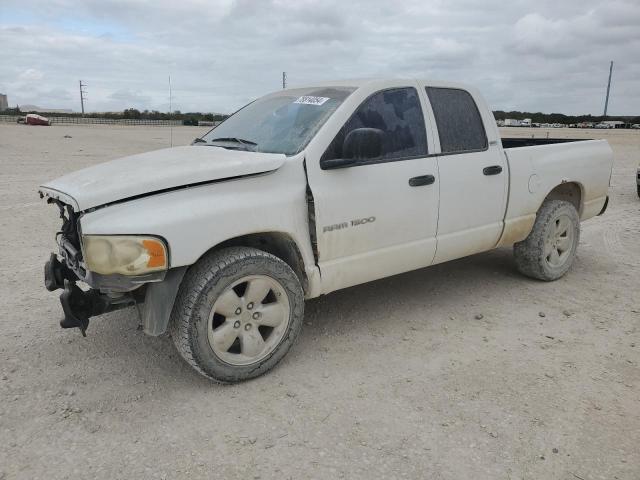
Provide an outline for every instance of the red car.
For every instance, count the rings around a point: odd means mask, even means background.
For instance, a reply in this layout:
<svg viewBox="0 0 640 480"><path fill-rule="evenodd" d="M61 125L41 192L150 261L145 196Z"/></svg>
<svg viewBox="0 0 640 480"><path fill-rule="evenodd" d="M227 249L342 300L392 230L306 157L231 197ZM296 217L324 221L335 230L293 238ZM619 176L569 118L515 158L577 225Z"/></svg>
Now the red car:
<svg viewBox="0 0 640 480"><path fill-rule="evenodd" d="M25 123L29 125L38 125L49 126L50 122L48 118L35 114L27 114L25 118Z"/></svg>

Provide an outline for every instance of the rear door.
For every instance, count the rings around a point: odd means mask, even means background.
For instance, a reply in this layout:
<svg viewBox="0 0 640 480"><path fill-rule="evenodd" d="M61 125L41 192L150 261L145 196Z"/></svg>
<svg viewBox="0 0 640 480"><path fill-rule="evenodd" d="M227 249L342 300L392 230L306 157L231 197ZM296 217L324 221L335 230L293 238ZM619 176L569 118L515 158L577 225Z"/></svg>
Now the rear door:
<svg viewBox="0 0 640 480"><path fill-rule="evenodd" d="M432 262L435 253L438 206L438 192L437 159L429 154L430 134L427 136L427 122L416 85L378 90L363 98L330 141L324 144L320 155L308 151L306 161L309 185L314 199L317 249L324 293L428 265ZM375 128L383 131L382 153L379 158L359 162L348 168L326 170L320 169L320 159L341 159L344 139L349 132L358 128Z"/></svg>
<svg viewBox="0 0 640 480"><path fill-rule="evenodd" d="M440 187L439 219L437 233L438 243L434 263L438 263L491 249L496 246L502 232L507 197L508 177L506 159L500 147L493 117L483 119L477 101L487 117L490 112L479 96L474 97L466 89L426 86L425 90L431 106L435 121Z"/></svg>

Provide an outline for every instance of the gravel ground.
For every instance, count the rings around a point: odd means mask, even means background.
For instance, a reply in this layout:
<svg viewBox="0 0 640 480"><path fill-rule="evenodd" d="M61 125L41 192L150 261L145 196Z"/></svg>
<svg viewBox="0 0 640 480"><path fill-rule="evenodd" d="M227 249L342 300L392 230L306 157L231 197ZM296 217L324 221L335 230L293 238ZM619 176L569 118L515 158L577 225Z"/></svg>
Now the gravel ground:
<svg viewBox="0 0 640 480"><path fill-rule="evenodd" d="M640 155L640 131L551 130L551 136L607 137L615 152L610 208L605 215L584 223L578 258L568 275L555 283L540 283L517 274L510 249L502 249L355 287L308 302L306 323L298 342L277 369L256 380L228 387L208 383L179 359L169 338L150 338L137 330L138 318L134 310L118 311L92 321L87 338L58 326L61 310L57 296L43 289L42 267L54 245L52 233L59 224L55 208L38 201L37 184L76 169L116 157L168 146L169 128L0 125L0 328L0 479L126 478L359 479L384 478L475 479L640 479L640 241L640 200L636 197L634 174ZM186 144L204 129L182 127L173 129L174 144ZM508 134L545 135L545 130L513 129Z"/></svg>

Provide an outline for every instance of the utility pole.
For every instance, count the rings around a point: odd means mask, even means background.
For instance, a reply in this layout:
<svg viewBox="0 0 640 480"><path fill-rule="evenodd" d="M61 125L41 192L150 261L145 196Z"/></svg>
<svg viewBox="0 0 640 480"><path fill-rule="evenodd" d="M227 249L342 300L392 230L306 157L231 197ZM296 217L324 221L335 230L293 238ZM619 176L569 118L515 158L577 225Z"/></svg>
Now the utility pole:
<svg viewBox="0 0 640 480"><path fill-rule="evenodd" d="M606 120L609 98L611 82L613 65L613 61L610 61L610 66L608 82L606 93L606 97L604 109L604 119L602 120Z"/></svg>
<svg viewBox="0 0 640 480"><path fill-rule="evenodd" d="M282 88L285 89L286 89L286 82L287 78L286 76L286 72L283 71L282 74Z"/></svg>
<svg viewBox="0 0 640 480"><path fill-rule="evenodd" d="M173 138L172 133L172 129L173 123L172 118L173 114L172 109L172 92L171 79L170 74L168 78L169 82L169 113L170 135L170 144L171 148L173 145L172 138Z"/></svg>
<svg viewBox="0 0 640 480"><path fill-rule="evenodd" d="M84 107L84 103L86 92L83 88L86 87L86 84L83 84L82 80L80 80L79 83L80 98L81 102L82 117L84 117L85 112Z"/></svg>

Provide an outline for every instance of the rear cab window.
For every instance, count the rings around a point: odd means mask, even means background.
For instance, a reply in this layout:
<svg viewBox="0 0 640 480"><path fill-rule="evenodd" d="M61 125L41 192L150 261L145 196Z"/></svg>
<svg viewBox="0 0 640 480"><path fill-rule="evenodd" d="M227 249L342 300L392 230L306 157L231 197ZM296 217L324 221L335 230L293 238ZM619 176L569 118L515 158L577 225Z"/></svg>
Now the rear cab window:
<svg viewBox="0 0 640 480"><path fill-rule="evenodd" d="M441 153L448 154L482 151L488 148L487 137L480 113L476 104L469 92L457 88L425 87L433 111L440 140Z"/></svg>

